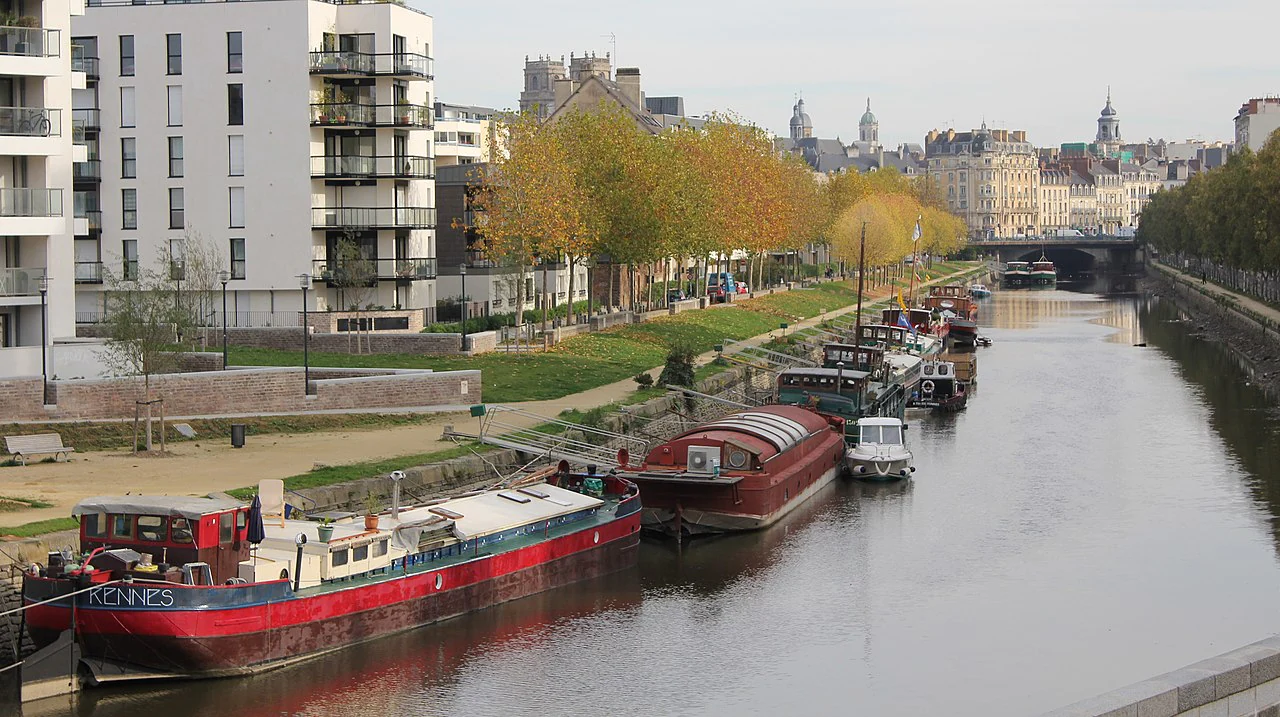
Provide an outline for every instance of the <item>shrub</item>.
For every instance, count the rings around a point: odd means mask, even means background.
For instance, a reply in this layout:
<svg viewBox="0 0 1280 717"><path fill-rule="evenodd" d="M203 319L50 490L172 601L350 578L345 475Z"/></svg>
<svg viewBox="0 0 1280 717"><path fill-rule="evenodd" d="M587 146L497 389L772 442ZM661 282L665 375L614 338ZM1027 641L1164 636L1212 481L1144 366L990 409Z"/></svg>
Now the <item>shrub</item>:
<svg viewBox="0 0 1280 717"><path fill-rule="evenodd" d="M642 372L634 377L634 381L642 388L648 388L652 386L654 382L654 380L650 374Z"/></svg>
<svg viewBox="0 0 1280 717"><path fill-rule="evenodd" d="M658 381L659 385L670 386L692 387L694 382L694 360L696 356L696 351L692 345L684 342L678 342L673 344L667 356L664 367Z"/></svg>

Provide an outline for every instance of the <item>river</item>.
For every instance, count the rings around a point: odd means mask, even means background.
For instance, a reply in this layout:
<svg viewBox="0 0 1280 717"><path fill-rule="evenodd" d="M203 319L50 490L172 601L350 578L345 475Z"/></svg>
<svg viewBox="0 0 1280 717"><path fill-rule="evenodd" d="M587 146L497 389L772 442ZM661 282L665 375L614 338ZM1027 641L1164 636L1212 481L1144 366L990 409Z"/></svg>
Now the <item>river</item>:
<svg viewBox="0 0 1280 717"><path fill-rule="evenodd" d="M572 715L1031 715L1209 657L1280 631L1277 519L1280 509L1280 426L1224 347L1195 338L1171 306L1132 296L1109 297L1059 290L996 292L979 320L995 345L980 350L980 382L967 410L955 416L909 415L918 472L910 482L885 487L838 482L769 531L688 545L644 543L638 569L529 598L258 677L87 692L75 714L97 717L180 714L184 717ZM27 715L64 714L28 708Z"/></svg>

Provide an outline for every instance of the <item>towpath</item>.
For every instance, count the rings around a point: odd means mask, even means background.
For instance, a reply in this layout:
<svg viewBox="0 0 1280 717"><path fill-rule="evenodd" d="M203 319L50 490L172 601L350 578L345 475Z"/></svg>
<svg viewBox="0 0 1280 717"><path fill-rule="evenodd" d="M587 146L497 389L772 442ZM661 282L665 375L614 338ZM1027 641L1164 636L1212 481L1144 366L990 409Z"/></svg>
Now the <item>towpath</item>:
<svg viewBox="0 0 1280 717"><path fill-rule="evenodd" d="M42 499L51 507L0 513L0 525L14 525L67 516L73 504L85 498L105 494L189 494L198 495L244 487L265 478L283 478L309 471L318 464L337 465L380 460L441 450L455 445L441 436L445 425L453 424L463 431L475 425L463 405L453 412L444 412L429 421L409 426L309 433L250 436L244 449L232 449L224 436L173 444L167 457L139 457L122 450L79 453L68 463L38 463L23 467L0 467L0 495ZM631 378L555 399L508 404L540 416L555 416L567 409L586 410L627 398L637 387ZM810 327L828 318L854 312L851 305L795 324L788 331ZM773 331L742 342L759 346L775 336ZM924 284L946 283L973 270L967 269ZM699 366L712 361L716 354L712 350L697 357ZM871 294L868 305L888 299L886 291ZM512 423L535 424L535 420L512 417ZM423 412L441 412L441 407L417 409ZM661 366L648 371L656 378ZM366 412L389 413L385 409Z"/></svg>
<svg viewBox="0 0 1280 717"><path fill-rule="evenodd" d="M1187 272L1181 271L1154 261L1151 265L1160 271L1209 295L1231 300L1256 318L1263 318L1272 326L1280 326L1280 310L1247 295L1234 292L1214 283L1205 281L1198 276Z"/></svg>

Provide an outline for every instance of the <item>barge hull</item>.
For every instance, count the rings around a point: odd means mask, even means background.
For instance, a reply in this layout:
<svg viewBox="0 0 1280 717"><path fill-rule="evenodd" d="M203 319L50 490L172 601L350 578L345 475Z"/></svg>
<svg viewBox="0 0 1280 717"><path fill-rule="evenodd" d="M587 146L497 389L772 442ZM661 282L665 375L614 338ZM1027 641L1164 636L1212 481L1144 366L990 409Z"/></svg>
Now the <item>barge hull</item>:
<svg viewBox="0 0 1280 717"><path fill-rule="evenodd" d="M695 508L681 508L679 522L676 518L676 510L668 508L642 508L642 527L647 531L674 537L678 529L684 535L706 535L763 529L773 524L814 495L843 472L843 461L827 470L815 481L791 500L782 504L777 510L765 515L757 515L700 510Z"/></svg>

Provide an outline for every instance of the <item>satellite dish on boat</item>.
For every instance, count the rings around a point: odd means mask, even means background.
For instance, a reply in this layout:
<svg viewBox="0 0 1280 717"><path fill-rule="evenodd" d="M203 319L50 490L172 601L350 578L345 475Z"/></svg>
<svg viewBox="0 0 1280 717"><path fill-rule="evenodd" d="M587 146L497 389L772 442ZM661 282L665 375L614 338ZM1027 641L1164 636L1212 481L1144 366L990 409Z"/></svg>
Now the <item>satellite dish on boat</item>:
<svg viewBox="0 0 1280 717"><path fill-rule="evenodd" d="M617 461L619 466L625 468L629 465L629 451L625 448L620 448L617 453Z"/></svg>

